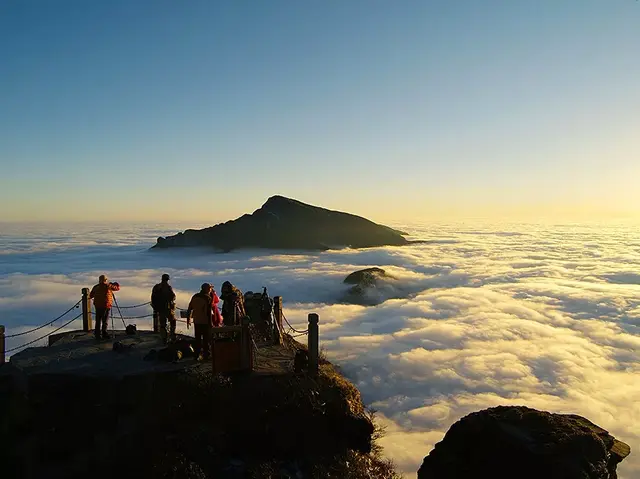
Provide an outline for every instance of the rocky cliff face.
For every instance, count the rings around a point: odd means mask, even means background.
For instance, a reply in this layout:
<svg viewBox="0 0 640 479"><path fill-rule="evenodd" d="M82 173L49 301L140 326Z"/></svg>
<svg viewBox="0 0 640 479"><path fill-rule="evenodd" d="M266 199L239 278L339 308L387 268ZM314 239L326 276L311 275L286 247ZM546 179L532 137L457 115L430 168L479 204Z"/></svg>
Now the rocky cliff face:
<svg viewBox="0 0 640 479"><path fill-rule="evenodd" d="M213 375L206 364L186 361L184 367L161 368L130 374L80 374L39 371L27 374L10 363L0 367L0 424L2 477L63 479L131 477L148 478L295 478L299 477L396 478L391 466L372 454L374 427L362 404L359 392L328 363L322 363L318 378L303 373L232 375Z"/></svg>
<svg viewBox="0 0 640 479"><path fill-rule="evenodd" d="M187 247L211 247L224 251L245 248L324 250L337 247L346 247L359 248L391 245L396 246L408 244L402 233L386 226L380 225L359 216L309 205L298 201L280 196L273 196L260 208L251 214L246 214L234 220L201 230L187 230L183 233L158 239L154 248Z"/></svg>
<svg viewBox="0 0 640 479"><path fill-rule="evenodd" d="M465 479L479 477L497 479L617 479L616 467L630 452L629 446L617 440L606 431L582 417L575 415L554 414L523 407L506 407L502 406L472 413L451 426L442 441L438 443L425 459L418 472L418 479Z"/></svg>

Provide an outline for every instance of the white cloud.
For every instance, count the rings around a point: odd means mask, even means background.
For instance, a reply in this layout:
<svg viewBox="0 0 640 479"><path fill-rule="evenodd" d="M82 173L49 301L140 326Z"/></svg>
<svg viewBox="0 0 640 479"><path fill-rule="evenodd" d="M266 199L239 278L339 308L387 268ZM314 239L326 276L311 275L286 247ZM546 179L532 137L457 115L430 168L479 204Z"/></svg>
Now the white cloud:
<svg viewBox="0 0 640 479"><path fill-rule="evenodd" d="M639 233L629 227L544 226L477 226L451 225L400 227L429 242L411 247L331 251L315 254L254 251L215 255L196 250L147 252L146 248L160 234L181 229L160 226L80 229L14 231L0 238L3 254L0 266L0 305L8 332L18 332L56 316L80 298L80 288L91 286L104 271L123 286L117 297L121 305L147 302L151 286L167 271L178 294L178 304L184 306L205 280L218 286L226 279L245 290L260 291L263 285L284 297L286 318L298 329L305 329L308 312L320 314L322 344L330 358L339 363L362 391L364 399L378 409L388 432L382 445L403 471L414 473L424 457L454 421L472 411L500 404L521 404L552 411L582 414L629 444L634 452L619 467L620 477L629 479L640 474L640 381L640 248L630 247L627 239ZM336 303L349 287L341 282L349 272L368 266L381 266L398 279L383 283L375 293L384 303L374 307ZM143 308L125 313L135 315L149 312ZM149 327L148 320L138 320L137 325Z"/></svg>

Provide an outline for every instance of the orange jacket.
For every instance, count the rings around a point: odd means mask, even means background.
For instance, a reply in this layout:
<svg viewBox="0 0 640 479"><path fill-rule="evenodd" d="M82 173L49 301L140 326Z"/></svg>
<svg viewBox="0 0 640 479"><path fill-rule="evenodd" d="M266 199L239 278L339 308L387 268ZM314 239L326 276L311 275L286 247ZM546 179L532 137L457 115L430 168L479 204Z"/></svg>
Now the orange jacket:
<svg viewBox="0 0 640 479"><path fill-rule="evenodd" d="M211 324L212 320L212 298L207 294L200 292L193 295L188 307L188 317L193 320L193 324Z"/></svg>
<svg viewBox="0 0 640 479"><path fill-rule="evenodd" d="M101 283L94 286L91 291L89 297L93 299L95 308L111 308L113 300L113 291L119 291L120 287L118 283Z"/></svg>

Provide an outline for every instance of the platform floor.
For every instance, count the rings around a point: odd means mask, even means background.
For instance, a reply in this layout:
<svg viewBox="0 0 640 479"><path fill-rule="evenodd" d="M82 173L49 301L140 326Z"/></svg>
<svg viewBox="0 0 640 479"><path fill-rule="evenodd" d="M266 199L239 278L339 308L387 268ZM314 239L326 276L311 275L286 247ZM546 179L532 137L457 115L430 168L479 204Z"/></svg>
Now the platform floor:
<svg viewBox="0 0 640 479"><path fill-rule="evenodd" d="M194 358L185 358L179 361L171 362L157 359L145 360L145 356L153 349L158 351L164 348L159 334L152 331L138 331L136 335L129 336L123 331L116 331L113 339L97 341L91 332L73 331L63 335L50 346L27 348L11 357L10 364L27 374L70 374L92 376L108 376L117 377L148 373L152 371L172 371L187 368L196 368L211 371L211 361L198 361ZM254 374L282 374L291 371L295 350L288 347L264 343L258 345L254 358ZM113 341L118 341L124 345L126 349L122 351L113 351ZM188 336L181 336L191 340Z"/></svg>

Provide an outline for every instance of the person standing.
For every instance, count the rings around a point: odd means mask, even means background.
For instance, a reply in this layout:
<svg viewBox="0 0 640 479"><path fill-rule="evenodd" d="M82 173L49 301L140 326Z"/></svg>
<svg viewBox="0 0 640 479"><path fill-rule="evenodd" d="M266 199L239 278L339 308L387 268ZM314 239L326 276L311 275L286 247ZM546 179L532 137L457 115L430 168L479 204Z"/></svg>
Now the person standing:
<svg viewBox="0 0 640 479"><path fill-rule="evenodd" d="M169 274L164 273L161 278L161 282L155 285L152 290L151 299L151 304L154 311L158 318L158 323L162 340L165 344L167 341L167 322L169 322L170 328L170 340L175 342L176 320L175 315L176 303L175 305L176 296L169 282L170 278Z"/></svg>
<svg viewBox="0 0 640 479"><path fill-rule="evenodd" d="M222 285L220 299L223 299L222 311L222 315L225 326L234 326L242 324L242 321L246 314L244 303L244 297L242 291L226 280Z"/></svg>
<svg viewBox="0 0 640 479"><path fill-rule="evenodd" d="M187 310L187 325L190 326L192 318L194 323L196 352L198 355L198 360L207 359L210 355L210 346L212 322L212 306L213 302L211 294L212 290L212 286L208 283L201 284L201 290L192 297Z"/></svg>
<svg viewBox="0 0 640 479"><path fill-rule="evenodd" d="M113 291L120 291L120 285L116 282L111 283L105 274L99 276L99 283L92 287L89 297L94 301L96 323L95 328L95 339L111 339L107 331L109 317L113 300Z"/></svg>
<svg viewBox="0 0 640 479"><path fill-rule="evenodd" d="M223 323L223 319L220 311L218 307L220 300L213 286L211 291L212 301L212 308L213 312L212 317L212 323L213 327L220 327Z"/></svg>

